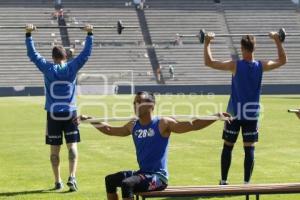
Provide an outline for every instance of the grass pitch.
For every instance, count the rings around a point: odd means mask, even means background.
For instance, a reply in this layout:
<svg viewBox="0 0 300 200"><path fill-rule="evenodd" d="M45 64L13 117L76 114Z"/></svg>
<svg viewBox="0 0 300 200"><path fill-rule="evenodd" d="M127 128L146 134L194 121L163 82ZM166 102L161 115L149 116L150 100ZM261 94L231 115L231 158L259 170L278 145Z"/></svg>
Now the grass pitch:
<svg viewBox="0 0 300 200"><path fill-rule="evenodd" d="M121 138L105 136L87 124L80 127L82 141L79 145L79 163L77 176L79 187L79 191L75 193L69 193L66 188L61 192L46 191L53 187L54 182L49 159L49 147L44 144L46 114L43 109L44 97L13 97L13 98L0 98L0 122L0 199L11 200L63 200L67 199L78 200L84 200L105 199L104 177L108 174L122 170L137 169L135 154L131 137ZM287 108L299 108L300 96L262 96L263 111L260 126L259 142L256 147L256 161L253 175L252 183L267 183L300 182L300 130L300 120L293 114L287 114ZM206 129L181 135L172 134L170 142L169 159L170 185L216 185L220 177L220 154L222 147L221 135L222 135L223 122L217 122ZM156 112L165 115L171 114L173 109L176 114L207 114L217 109L225 111L229 96L159 96ZM79 98L79 105L81 113L102 116L105 112L109 116L128 116L128 112L132 113L132 98L127 96L110 96L101 98ZM240 136L233 152L233 160L229 175L230 184L239 184L243 182L243 163L244 155ZM62 178L66 184L68 176L68 163L66 147L62 147L61 164ZM300 195L267 195L260 198L264 200L291 200L300 199ZM228 197L224 199L242 200L246 198L242 197ZM209 198L213 200L223 198Z"/></svg>

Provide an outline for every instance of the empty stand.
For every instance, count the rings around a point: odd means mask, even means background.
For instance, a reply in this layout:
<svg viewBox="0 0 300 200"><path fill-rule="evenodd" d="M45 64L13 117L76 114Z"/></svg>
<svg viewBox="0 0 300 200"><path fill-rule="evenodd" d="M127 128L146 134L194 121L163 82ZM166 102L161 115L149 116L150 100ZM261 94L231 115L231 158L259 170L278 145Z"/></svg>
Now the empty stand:
<svg viewBox="0 0 300 200"><path fill-rule="evenodd" d="M233 0L223 0L222 4L224 8L230 33L266 33L270 31L277 31L281 28L284 27L288 33L300 33L299 19L300 15L296 10L296 6L289 0L247 0L243 1ZM284 46L288 57L288 63L281 68L264 74L263 84L299 84L300 82L299 76L300 76L299 62L300 46L300 37L291 37L287 36ZM277 59L277 53L275 45L273 41L267 37L257 37L257 45L255 55L256 59ZM240 52L240 38L233 38L235 48Z"/></svg>
<svg viewBox="0 0 300 200"><path fill-rule="evenodd" d="M43 79L42 75L33 64L28 61L25 44L25 28L23 29L17 29L1 30L0 35L0 58L1 62L0 67L0 87L7 86L43 86ZM32 23L36 25L57 25L56 21L51 18L54 11L52 1L34 0L25 1L23 0L14 0L10 1L0 1L0 26L10 26L14 25L19 26L24 26L28 23ZM49 59L51 58L51 50L50 46L54 41L61 44L59 30L57 29L50 30L44 29L34 33L34 39L37 43L37 47L43 56Z"/></svg>
<svg viewBox="0 0 300 200"><path fill-rule="evenodd" d="M197 34L201 28L205 28L208 31L215 31L216 33L220 33L224 31L221 17L223 16L218 11L216 6L211 0L197 1L190 0L186 1L177 0L169 1L152 0L147 3L149 7L145 11L153 42L157 47L156 49L159 60L163 69L163 73L167 84L198 84L202 85L209 84L230 84L230 74L224 72L216 71L204 66L203 51L203 46L199 44L198 38L183 38L183 46L174 46L173 44L176 38L176 33L185 34ZM212 51L214 52L215 58L222 59L230 59L231 54L227 43L225 39L221 38L212 45ZM171 80L169 79L168 68L169 63L173 65L175 70L175 78ZM166 47L166 42L169 44Z"/></svg>
<svg viewBox="0 0 300 200"><path fill-rule="evenodd" d="M158 60L161 65L166 85L229 85L231 80L230 73L214 70L204 65L203 52L203 46L199 44L197 38L183 38L183 45L175 45L176 33L185 34L197 34L201 28L218 33L265 33L285 26L287 33L300 33L300 14L296 11L297 7L289 0L226 0L216 3L211 0L189 0L185 1L179 0L146 0L145 15L152 42L156 52ZM137 29L125 29L122 35L118 35L114 29L103 29L95 31L95 43L92 56L81 72L87 74L107 74L108 70L117 71L133 71L133 81L135 85L157 85L153 72L141 30ZM27 58L24 42L25 31L20 29L0 31L0 87L19 86L43 86L43 76ZM89 23L96 25L116 25L117 20L122 19L125 26L139 26L139 19L131 1L115 0L63 0L64 16L67 25L82 25ZM53 16L55 3L51 0L13 0L0 2L0 26L18 25L23 26L27 23L32 23L36 25L57 25L57 21ZM285 66L272 72L264 73L263 84L300 84L300 71L298 66L300 49L300 37L287 37L285 45L289 61ZM42 29L33 35L38 51L48 59L51 59L51 44L62 44L61 38L63 37L58 29ZM215 58L225 60L240 55L240 38L216 38L212 45L212 50ZM255 55L257 59L276 59L276 53L275 44L268 38L259 37L257 41L257 49ZM70 42L70 47L75 47L75 56L82 50L85 37L85 33L79 30L69 29L66 36ZM170 79L168 68L170 64L174 66L175 72L175 79Z"/></svg>

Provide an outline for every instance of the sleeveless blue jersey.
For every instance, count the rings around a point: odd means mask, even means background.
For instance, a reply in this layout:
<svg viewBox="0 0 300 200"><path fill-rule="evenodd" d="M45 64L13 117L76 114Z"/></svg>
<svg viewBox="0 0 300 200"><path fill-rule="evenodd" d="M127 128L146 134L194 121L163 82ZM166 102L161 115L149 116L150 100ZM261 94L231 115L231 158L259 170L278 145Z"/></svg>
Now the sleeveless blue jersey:
<svg viewBox="0 0 300 200"><path fill-rule="evenodd" d="M259 61L254 61L250 62L242 60L237 61L236 72L234 76L232 76L231 94L227 110L228 113L240 120L256 120L258 117L260 108L259 104L261 89L261 84L263 73L262 63Z"/></svg>
<svg viewBox="0 0 300 200"><path fill-rule="evenodd" d="M150 124L146 126L142 126L137 120L133 128L132 135L134 142L136 150L136 154L138 163L139 164L140 172L147 173L154 173L162 176L166 179L168 179L167 161L168 159L168 149L169 137L162 137L159 130L159 124L160 118L156 117L152 119Z"/></svg>

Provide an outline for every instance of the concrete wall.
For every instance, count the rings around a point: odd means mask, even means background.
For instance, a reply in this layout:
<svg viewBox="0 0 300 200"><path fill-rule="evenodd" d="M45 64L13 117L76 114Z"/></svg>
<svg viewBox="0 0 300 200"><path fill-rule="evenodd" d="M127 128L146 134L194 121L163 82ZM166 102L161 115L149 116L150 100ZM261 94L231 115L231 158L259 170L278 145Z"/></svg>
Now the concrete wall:
<svg viewBox="0 0 300 200"><path fill-rule="evenodd" d="M230 85L168 85L170 86L164 85L137 85L133 87L135 92L140 91L147 91L164 94L209 94L230 95ZM26 87L17 89L13 87L0 87L0 97L11 96L40 96L44 95L44 87ZM276 95L285 94L296 94L296 95L300 94L300 85L296 84L290 84L282 85L284 84L276 85L262 85L262 94L278 94ZM118 94L131 94L132 90L131 86L125 86L119 85L117 91Z"/></svg>

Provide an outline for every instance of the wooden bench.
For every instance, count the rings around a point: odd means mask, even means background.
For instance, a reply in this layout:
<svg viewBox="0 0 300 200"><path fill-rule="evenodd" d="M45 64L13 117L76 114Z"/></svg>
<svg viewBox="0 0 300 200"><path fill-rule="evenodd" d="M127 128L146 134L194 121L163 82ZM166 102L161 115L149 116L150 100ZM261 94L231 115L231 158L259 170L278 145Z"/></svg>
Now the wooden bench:
<svg viewBox="0 0 300 200"><path fill-rule="evenodd" d="M171 186L163 191L157 191L141 193L136 193L136 200L139 200L139 196L144 200L148 198L169 197L211 197L240 196L245 195L247 200L249 200L249 195L255 195L257 200L259 200L260 195L264 194L281 194L296 193L300 193L300 183L284 183L282 184L259 184L239 185L235 185L199 186Z"/></svg>

